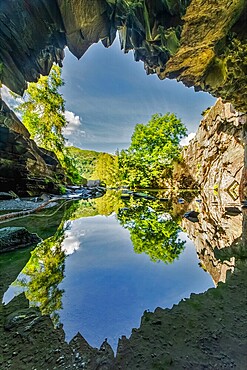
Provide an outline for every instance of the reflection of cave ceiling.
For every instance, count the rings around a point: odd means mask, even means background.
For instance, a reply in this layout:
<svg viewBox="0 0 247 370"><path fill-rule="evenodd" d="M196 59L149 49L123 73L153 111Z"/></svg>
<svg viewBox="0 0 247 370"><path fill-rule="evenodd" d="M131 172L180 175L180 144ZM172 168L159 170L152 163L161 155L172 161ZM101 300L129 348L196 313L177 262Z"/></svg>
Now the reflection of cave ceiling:
<svg viewBox="0 0 247 370"><path fill-rule="evenodd" d="M196 90L203 90L232 101L237 108L246 111L247 54L246 25L246 2L242 0L225 0L215 2L214 0L109 0L52 0L9 0L0 2L0 37L1 41L0 56L0 80L14 91L21 94L26 86L26 81L36 81L40 73L48 74L53 62L60 64L64 56L63 49L67 45L73 54L80 58L90 45L101 40L106 47L110 46L116 37L116 31L119 31L121 48L126 52L134 48L135 60L142 60L147 73L157 73L161 79L166 77L180 79L186 86L194 86Z"/></svg>

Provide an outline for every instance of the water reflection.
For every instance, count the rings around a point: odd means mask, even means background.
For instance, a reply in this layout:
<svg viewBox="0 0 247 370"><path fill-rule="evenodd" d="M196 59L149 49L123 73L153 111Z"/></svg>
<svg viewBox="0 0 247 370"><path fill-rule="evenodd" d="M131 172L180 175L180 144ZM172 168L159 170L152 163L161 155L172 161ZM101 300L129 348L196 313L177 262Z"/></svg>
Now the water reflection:
<svg viewBox="0 0 247 370"><path fill-rule="evenodd" d="M193 201L190 203L189 207L199 212L199 223L193 223L184 218L182 222L182 226L186 231L194 244L199 258L201 262L201 266L210 273L216 285L220 282L225 282L228 274L234 271L235 261L234 255L230 259L221 260L214 255L219 250L228 248L241 238L242 233L243 213L239 202L231 200L226 191L218 194L202 192L201 196L202 202L198 204L197 202Z"/></svg>
<svg viewBox="0 0 247 370"><path fill-rule="evenodd" d="M225 285L220 284L214 293L210 290L203 295L194 296L179 306L179 310L196 308L196 312L187 316L186 311L182 313L185 330L178 322L181 339L188 334L191 342L195 334L187 324L192 318L199 327L203 316L207 317L207 331L214 333L218 324L224 322L224 326L231 327L231 339L235 336L231 322L237 318L242 326L243 305L246 300L246 279L244 274L246 262L246 210L237 203L226 204L215 196L202 194L200 200L180 204L163 199L162 201L142 199L122 199L120 192L113 192L100 199L74 202L67 207L56 233L41 244L33 251L32 256L17 281L24 287L26 296L32 304L36 303L44 313L49 313L55 323L62 322L69 341L79 330L92 346L99 346L106 336L115 349L119 335L129 335L131 328L139 326L140 318L144 310L154 310L156 306L170 307L193 292L202 292L212 285L211 277L199 268L196 252L201 262L201 266L212 275L215 284L227 280ZM6 284L15 278L15 274L10 274L15 258L5 266L2 260L0 274L2 279ZM185 210L194 210L199 213L198 217L199 221L195 223L181 217ZM6 305L6 313L13 312L14 302L21 308L21 299L15 299ZM77 335L76 339L80 342L85 352L85 346L97 357L96 352L91 349ZM144 239L155 238L154 253ZM171 261L180 254L173 264L153 263L152 260ZM61 342L62 331L51 333ZM161 338L157 327L154 333L158 344ZM160 321L161 310L157 312L152 320ZM194 242L196 248L182 231L182 227ZM175 247L166 251L166 245L171 246L175 243ZM133 246L141 253L137 254L133 253ZM236 333L241 336L241 330L239 326ZM141 348L142 338L137 338ZM149 316L145 313L142 322ZM47 329L52 330L47 320ZM11 340L12 331L7 333ZM173 334L169 332L170 343ZM128 356L125 348L124 359ZM227 315L227 319L222 318L222 314ZM205 344L205 339L201 338L201 343ZM204 346L198 355L203 354ZM119 350L121 356L122 340ZM170 322L168 316L164 322ZM208 348L212 345L207 341Z"/></svg>
<svg viewBox="0 0 247 370"><path fill-rule="evenodd" d="M91 345L99 347L105 336L116 351L118 339L122 334L129 336L133 327L139 326L141 316L144 310L154 310L156 306L170 307L182 299L189 296L191 292L202 292L212 285L211 277L199 268L195 251L193 245L182 232L179 236L183 243L187 242L187 247L181 254L179 259L176 263L167 265L163 263L153 263L147 254L133 254L133 246L130 239L128 230L120 226L114 215L106 217L98 216L79 219L72 224L71 229L75 239L80 243L80 248L66 259L65 277L61 285L65 292L63 298L63 309L59 313L66 333L66 337L69 341L79 330ZM65 239L63 243L65 248L70 248L69 241ZM81 230L85 232L81 237Z"/></svg>
<svg viewBox="0 0 247 370"><path fill-rule="evenodd" d="M119 336L123 334L129 335L132 327L137 326L144 309L154 310L156 306L170 307L193 292L203 291L212 285L210 277L199 268L193 245L182 231L180 224L186 204L176 204L162 194L155 195L163 200L129 197L122 197L122 191L108 191L104 197L92 200L82 200L71 203L67 208L55 234L40 244L33 252L30 260L14 284L22 287L31 305L37 305L43 314L49 314L53 320L54 324L63 323L67 338L69 341L79 330L92 345L99 346L105 337L109 338L111 344L116 349ZM170 264L177 259L176 264ZM160 264L153 264L159 260Z"/></svg>
<svg viewBox="0 0 247 370"><path fill-rule="evenodd" d="M54 236L47 239L44 242L40 243L32 254L29 261L22 271L21 277L15 284L24 288L26 296L31 305L37 305L40 309L41 313L45 315L49 314L56 326L59 322L59 317L57 311L62 308L62 296L64 291L58 287L64 278L65 258L65 254L62 248L62 243L64 239L64 230L59 229Z"/></svg>
<svg viewBox="0 0 247 370"><path fill-rule="evenodd" d="M117 217L120 222L120 224L129 230L135 253L145 253L150 256L150 257L153 262L160 261L167 263L172 263L184 249L185 241L183 241L178 238L178 234L181 229L177 222L173 220L171 214L162 209L159 202L151 202L144 200L133 201L133 199L128 206L119 210Z"/></svg>

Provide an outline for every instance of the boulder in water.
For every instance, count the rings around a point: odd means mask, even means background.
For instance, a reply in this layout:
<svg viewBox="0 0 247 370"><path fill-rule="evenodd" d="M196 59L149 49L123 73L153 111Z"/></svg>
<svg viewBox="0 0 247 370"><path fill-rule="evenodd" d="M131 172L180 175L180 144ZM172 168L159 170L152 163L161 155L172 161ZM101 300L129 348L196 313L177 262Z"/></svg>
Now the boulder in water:
<svg viewBox="0 0 247 370"><path fill-rule="evenodd" d="M22 227L8 227L0 229L0 253L6 252L30 246L35 245L41 241L41 240L37 235L37 234L30 233L26 228Z"/></svg>

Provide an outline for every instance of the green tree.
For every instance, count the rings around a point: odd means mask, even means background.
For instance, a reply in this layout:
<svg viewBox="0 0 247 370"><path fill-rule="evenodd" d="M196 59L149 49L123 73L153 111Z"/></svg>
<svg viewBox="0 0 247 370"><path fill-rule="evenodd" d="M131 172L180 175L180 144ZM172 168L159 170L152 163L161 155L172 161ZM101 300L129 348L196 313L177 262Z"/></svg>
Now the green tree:
<svg viewBox="0 0 247 370"><path fill-rule="evenodd" d="M62 96L58 91L58 90L64 83L61 77L61 68L54 64L49 75L50 76L41 76L37 83L29 83L28 88L25 93L24 98L24 102L19 105L18 109L22 114L22 119L32 138L40 147L56 152L62 151L65 141L61 130L66 126L66 120L64 115L65 109L65 102Z"/></svg>
<svg viewBox="0 0 247 370"><path fill-rule="evenodd" d="M118 160L118 156L112 155L108 153L100 153L97 159L95 167L95 170L92 176L92 178L96 179L100 179L103 182L108 186L115 186L118 184L119 180Z"/></svg>
<svg viewBox="0 0 247 370"><path fill-rule="evenodd" d="M62 307L62 298L64 291L59 286L64 277L65 263L66 255L62 245L66 237L66 222L72 218L78 207L78 202L64 203L64 211L62 219L55 233L51 236L41 242L31 253L31 257L22 271L22 277L17 280L15 285L25 287L25 294L31 305L38 306L42 314L46 315L50 315L55 325L59 323L59 316L58 312Z"/></svg>
<svg viewBox="0 0 247 370"><path fill-rule="evenodd" d="M37 83L29 83L28 88L25 93L23 99L24 101L16 108L22 115L22 119L23 123L28 130L33 140L41 147L54 152L64 169L66 174L71 182L80 183L82 179L75 167L72 159L68 153L62 131L67 124L64 113L65 111L65 102L63 97L58 91L60 87L64 85L61 75L61 68L54 64L49 75L50 76L41 76Z"/></svg>
<svg viewBox="0 0 247 370"><path fill-rule="evenodd" d="M130 186L138 186L142 187L155 186L157 183L160 177L171 177L173 162L179 160L181 150L179 144L182 137L186 135L186 129L181 120L177 118L175 114L170 114L168 113L163 116L160 114L155 114L147 124L136 124L131 140L131 144L129 148L120 152L119 159L119 166L122 180Z"/></svg>
<svg viewBox="0 0 247 370"><path fill-rule="evenodd" d="M37 246L33 252L29 261L23 270L24 277L17 281L17 285L25 287L25 293L27 298L31 303L33 305L38 305L43 315L44 314L50 314L55 324L58 324L59 319L57 311L62 308L62 296L64 291L58 287L64 277L65 259L65 253L61 250L61 245L64 238L63 230L59 228L55 235L47 239Z"/></svg>
<svg viewBox="0 0 247 370"><path fill-rule="evenodd" d="M67 148L67 152L70 158L72 158L75 165L78 171L83 177L87 179L91 179L94 172L97 161L97 159L100 154L100 152L98 152L90 150L85 150L71 146Z"/></svg>

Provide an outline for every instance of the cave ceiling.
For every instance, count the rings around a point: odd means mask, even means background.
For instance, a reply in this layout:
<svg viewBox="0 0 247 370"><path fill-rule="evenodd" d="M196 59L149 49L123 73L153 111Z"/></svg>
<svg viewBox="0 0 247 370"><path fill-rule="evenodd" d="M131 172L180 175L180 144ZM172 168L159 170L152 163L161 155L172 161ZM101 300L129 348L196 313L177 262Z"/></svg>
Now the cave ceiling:
<svg viewBox="0 0 247 370"><path fill-rule="evenodd" d="M236 108L242 111L247 111L247 0L241 0L89 0L2 0L0 5L0 82L18 94L23 94L28 81L37 81L40 74L47 75L54 62L61 66L64 56L64 49L66 45L77 58L81 58L91 44L101 41L106 48L112 44L118 32L121 48L125 53L133 49L135 61L142 61L147 74L156 73L160 79L173 78L183 82L187 86L194 86L195 90L206 91L233 103Z"/></svg>

